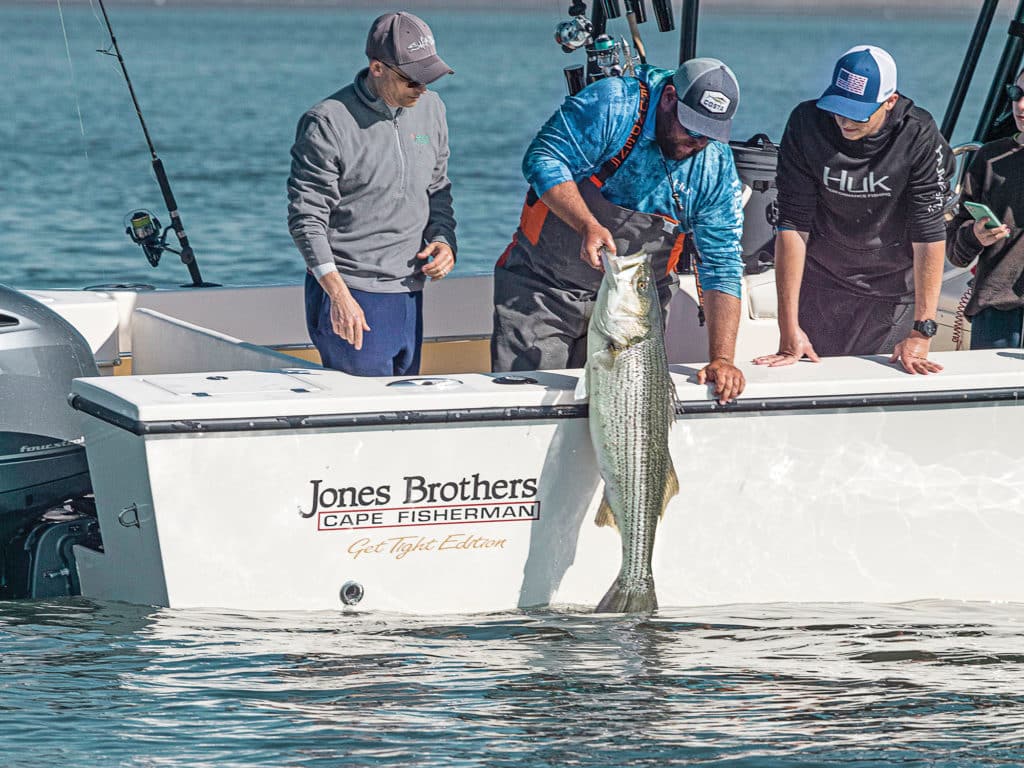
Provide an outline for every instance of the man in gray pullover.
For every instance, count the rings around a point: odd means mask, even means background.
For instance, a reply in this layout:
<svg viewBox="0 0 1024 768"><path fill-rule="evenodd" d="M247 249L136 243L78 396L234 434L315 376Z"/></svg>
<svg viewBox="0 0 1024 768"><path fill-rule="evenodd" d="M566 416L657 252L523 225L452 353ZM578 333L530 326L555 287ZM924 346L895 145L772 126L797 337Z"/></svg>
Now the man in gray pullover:
<svg viewBox="0 0 1024 768"><path fill-rule="evenodd" d="M354 82L311 108L299 120L288 183L290 232L307 265L305 297L308 330L325 366L365 377L418 374L422 333L422 289L426 279L444 279L455 265L456 240L450 181L447 177L448 135L444 105L426 86L452 71L437 54L431 29L417 16L403 12L382 14L371 26L365 49L370 64L357 75Z"/></svg>

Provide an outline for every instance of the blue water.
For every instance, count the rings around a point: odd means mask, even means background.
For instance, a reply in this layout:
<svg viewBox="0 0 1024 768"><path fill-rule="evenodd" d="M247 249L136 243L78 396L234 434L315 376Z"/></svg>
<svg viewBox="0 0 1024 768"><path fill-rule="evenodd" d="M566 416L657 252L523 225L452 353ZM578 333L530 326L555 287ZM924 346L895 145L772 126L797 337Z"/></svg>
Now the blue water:
<svg viewBox="0 0 1024 768"><path fill-rule="evenodd" d="M533 766L1006 766L1024 764L1024 652L1021 645L1024 607L930 602L890 606L857 605L745 606L665 611L649 619L596 617L572 612L419 618L374 615L288 614L254 616L154 609L78 600L44 603L0 603L0 724L5 766Z"/></svg>
<svg viewBox="0 0 1024 768"><path fill-rule="evenodd" d="M78 600L0 604L0 764L7 766L532 766L717 765L967 766L1024 764L1024 606L923 602L897 606L787 605L664 610L650 619L593 618L581 608L538 613L426 618L334 613L263 615L163 610ZM294 121L306 107L348 81L358 67L370 10L124 8L112 3L112 18L159 154L166 165L206 279L229 283L294 282L303 269L285 228L285 182ZM186 273L170 254L156 272L123 234L123 213L143 204L164 215L140 131L115 61L93 51L107 46L101 24L88 7L64 8L70 63L55 3L0 9L0 281L22 287L76 287L113 281L182 282ZM553 1L550 13L425 12L456 75L437 86L449 107L462 274L486 273L517 221L524 185L519 159L533 132L565 94L560 69L573 62L550 39L567 3ZM836 55L858 41L882 44L902 63L902 89L940 118L969 35L969 20L742 16L708 16L698 52L728 60L744 88L736 136L765 132L777 140L791 105L820 92ZM677 35L658 35L652 22L644 28L651 61L673 64ZM956 139L967 139L976 120L980 92L974 92ZM978 78L984 83L1001 46L990 47Z"/></svg>
<svg viewBox="0 0 1024 768"><path fill-rule="evenodd" d="M362 51L373 10L126 8L114 2L109 11L157 151L164 162L205 278L226 284L297 282L303 268L285 227L288 152L297 118L306 108L348 82L365 60ZM78 287L117 280L172 285L188 277L172 253L156 272L124 235L123 215L137 206L150 207L168 224L139 125L115 59L94 52L109 45L96 10L79 4L64 8L67 48L56 1L27 7L0 7L0 60L4 75L0 102L0 281L20 287ZM522 153L536 129L565 96L562 67L581 62L582 53L565 55L551 36L568 3L552 0L550 11L495 12L422 11L434 27L442 54L458 73L436 85L448 106L452 152L451 169L462 252L456 276L486 273L509 240L526 187L519 170ZM871 42L886 46L901 65L901 89L941 119L974 19L705 15L697 53L726 59L738 75L743 92L734 135L742 139L761 131L778 140L791 106L824 90L835 58L853 43ZM985 87L1003 43L989 45L956 139L970 137ZM650 62L673 67L678 54L678 33L660 34L653 21L642 26Z"/></svg>

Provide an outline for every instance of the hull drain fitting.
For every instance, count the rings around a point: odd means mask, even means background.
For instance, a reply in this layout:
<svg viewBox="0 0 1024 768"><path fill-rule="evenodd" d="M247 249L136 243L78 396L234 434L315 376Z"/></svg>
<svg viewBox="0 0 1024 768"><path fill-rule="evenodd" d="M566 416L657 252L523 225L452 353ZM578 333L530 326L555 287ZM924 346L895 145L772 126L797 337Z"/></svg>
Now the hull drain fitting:
<svg viewBox="0 0 1024 768"><path fill-rule="evenodd" d="M339 596L343 604L348 605L356 605L363 599L365 591L362 585L354 581L349 581L344 583L340 589Z"/></svg>

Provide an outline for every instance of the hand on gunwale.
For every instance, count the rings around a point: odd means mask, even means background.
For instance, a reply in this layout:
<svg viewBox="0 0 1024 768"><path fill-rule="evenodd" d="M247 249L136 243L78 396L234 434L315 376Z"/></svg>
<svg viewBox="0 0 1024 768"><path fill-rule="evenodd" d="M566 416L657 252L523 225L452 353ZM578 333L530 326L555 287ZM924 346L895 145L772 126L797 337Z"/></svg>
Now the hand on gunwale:
<svg viewBox="0 0 1024 768"><path fill-rule="evenodd" d="M937 373L943 370L943 366L933 361L928 360L927 356L930 348L930 339L917 336L913 332L896 346L888 362L893 363L899 360L906 372L912 374L922 374Z"/></svg>
<svg viewBox="0 0 1024 768"><path fill-rule="evenodd" d="M716 358L697 373L697 382L702 385L712 381L715 385L715 395L720 405L724 405L734 400L741 395L745 387L745 378L743 374L731 361L724 358Z"/></svg>
<svg viewBox="0 0 1024 768"><path fill-rule="evenodd" d="M820 359L802 328L797 328L796 332L789 336L783 336L780 340L779 350L775 354L758 357L753 360L754 364L771 367L791 365L799 361L805 356L813 362L818 363Z"/></svg>

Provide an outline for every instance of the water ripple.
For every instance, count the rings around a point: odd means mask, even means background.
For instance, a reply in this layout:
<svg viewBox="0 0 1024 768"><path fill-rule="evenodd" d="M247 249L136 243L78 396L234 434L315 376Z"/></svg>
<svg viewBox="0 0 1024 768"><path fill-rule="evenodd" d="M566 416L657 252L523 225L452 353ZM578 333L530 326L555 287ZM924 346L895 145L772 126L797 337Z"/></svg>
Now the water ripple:
<svg viewBox="0 0 1024 768"><path fill-rule="evenodd" d="M1020 692L1024 606L926 602L895 606L821 605L732 606L664 612L647 618L597 617L575 608L559 611L423 618L359 613L255 614L160 610L80 600L0 604L0 651L3 661L2 734L15 764L93 765L98 753L108 765L494 765L566 765L593 766L688 764L726 766L807 765L1015 765L1024 761L1024 693Z"/></svg>

